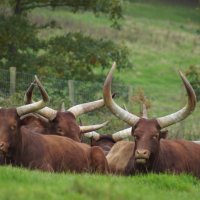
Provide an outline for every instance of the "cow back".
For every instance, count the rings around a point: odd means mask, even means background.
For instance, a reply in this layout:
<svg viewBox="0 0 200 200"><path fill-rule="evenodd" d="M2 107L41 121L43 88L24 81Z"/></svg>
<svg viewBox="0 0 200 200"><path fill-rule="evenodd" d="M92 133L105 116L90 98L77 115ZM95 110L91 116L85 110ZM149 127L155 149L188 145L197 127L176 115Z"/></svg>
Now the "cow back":
<svg viewBox="0 0 200 200"><path fill-rule="evenodd" d="M133 155L134 146L134 142L126 141L120 141L114 144L114 145L106 157L108 162L109 167L111 172L117 174L124 174L125 172L125 170L130 160Z"/></svg>

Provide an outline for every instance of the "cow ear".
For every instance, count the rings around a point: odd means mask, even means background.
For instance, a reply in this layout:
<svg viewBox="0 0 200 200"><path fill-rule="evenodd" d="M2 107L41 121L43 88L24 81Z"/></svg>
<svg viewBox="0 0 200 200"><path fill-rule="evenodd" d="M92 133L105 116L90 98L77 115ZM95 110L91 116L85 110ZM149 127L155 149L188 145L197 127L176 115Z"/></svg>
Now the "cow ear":
<svg viewBox="0 0 200 200"><path fill-rule="evenodd" d="M165 139L167 137L168 131L169 130L162 130L164 131L160 131L160 140L161 138Z"/></svg>

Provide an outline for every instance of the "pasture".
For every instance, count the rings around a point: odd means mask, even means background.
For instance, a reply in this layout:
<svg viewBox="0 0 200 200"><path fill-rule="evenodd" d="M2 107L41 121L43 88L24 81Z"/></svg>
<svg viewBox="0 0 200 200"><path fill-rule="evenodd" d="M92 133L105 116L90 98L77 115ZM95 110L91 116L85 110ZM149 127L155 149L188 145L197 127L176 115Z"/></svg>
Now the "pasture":
<svg viewBox="0 0 200 200"><path fill-rule="evenodd" d="M190 65L195 65L200 66L200 11L191 7L158 4L156 5L149 3L134 3L126 2L121 31L111 29L109 20L103 16L97 18L90 12L74 14L65 10L59 9L53 12L47 9L34 9L29 16L31 21L39 23L55 20L61 28L53 29L43 29L38 36L44 39L48 39L56 35L62 35L70 31L82 31L96 38L104 37L109 39L113 39L117 42L126 44L130 51L130 59L133 65L132 68L125 71L115 72L115 77L125 84L134 86L137 89L142 88L147 96L152 102L152 108L150 112L150 117L159 116L173 112L180 108L185 102L185 95L183 99L181 85L181 81L178 75L178 70L186 71ZM7 166L0 166L0 200L29 199L41 199L45 200L58 199L114 199L155 200L153 199L167 200L169 199L174 200L199 199L200 195L200 180L188 175L151 174L126 177L109 175L108 176L95 174L46 173ZM188 138L192 138L191 134L195 134L195 138L200 138L198 124L200 115L198 102L196 110L191 117L177 125L170 127L171 132L184 131L188 134ZM96 73L106 77L107 71L96 70ZM130 111L138 109L132 104L127 106ZM195 133L190 132L191 128Z"/></svg>
<svg viewBox="0 0 200 200"><path fill-rule="evenodd" d="M110 175L108 176L85 174L81 174L77 175L73 174L58 174L44 173L37 171L30 171L23 169L8 167L0 167L0 199L5 200L11 200L18 199L23 200L27 199L31 200L40 199L46 200L63 199L86 199L84 200L92 199L119 200L124 199L147 200L153 200L157 199L164 200L186 200L190 199L195 200L199 199L200 191L200 182L193 177L186 175L179 175L181 176L164 174L156 175L152 174L128 177L119 177Z"/></svg>
<svg viewBox="0 0 200 200"><path fill-rule="evenodd" d="M129 49L132 68L120 71L116 71L114 77L124 84L129 85L134 88L133 95L136 95L138 90L144 90L144 93L151 102L151 108L149 111L149 117L156 117L168 114L168 112L175 112L179 108L185 104L185 97L184 92L178 72L180 69L185 73L191 65L200 66L200 59L199 55L200 51L200 14L199 9L192 7L185 7L185 6L156 3L145 3L138 0L133 3L129 2L124 2L124 17L121 21L122 26L120 31L112 29L110 26L111 22L104 16L95 17L92 13L88 12L84 13L72 13L58 8L55 13L47 9L36 9L30 15L30 19L34 22L42 24L53 20L58 24L59 28L41 30L38 37L48 39L56 35L63 35L71 31L81 31L95 38L106 38L111 39L118 43L126 44ZM191 117L185 121L173 126L169 128L172 136L176 133L176 137L182 137L182 131L189 139L194 138L198 139L199 135L198 130L199 106L199 102L195 111ZM123 102L130 111L138 112L138 106L133 100L131 103ZM96 69L96 73L102 76L106 78L107 70L103 71ZM119 97L125 95L119 93ZM85 121L91 120L86 117Z"/></svg>

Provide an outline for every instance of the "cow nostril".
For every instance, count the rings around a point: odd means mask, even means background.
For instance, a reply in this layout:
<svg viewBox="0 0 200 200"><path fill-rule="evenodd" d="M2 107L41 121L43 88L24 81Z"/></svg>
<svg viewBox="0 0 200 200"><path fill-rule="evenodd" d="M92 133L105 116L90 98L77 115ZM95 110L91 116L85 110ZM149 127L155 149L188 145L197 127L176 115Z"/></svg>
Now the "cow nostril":
<svg viewBox="0 0 200 200"><path fill-rule="evenodd" d="M4 143L0 143L0 148L4 147Z"/></svg>

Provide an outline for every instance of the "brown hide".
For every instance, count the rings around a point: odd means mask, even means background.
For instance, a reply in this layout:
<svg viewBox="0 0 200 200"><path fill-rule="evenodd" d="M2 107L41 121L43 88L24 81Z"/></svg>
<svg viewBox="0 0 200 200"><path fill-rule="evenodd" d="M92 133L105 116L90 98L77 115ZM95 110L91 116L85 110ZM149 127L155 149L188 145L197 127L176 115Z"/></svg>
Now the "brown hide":
<svg viewBox="0 0 200 200"><path fill-rule="evenodd" d="M34 116L27 116L21 120L21 125L25 125L28 128L33 132L45 134L48 134L49 127L49 123L47 122L42 121L41 119Z"/></svg>
<svg viewBox="0 0 200 200"><path fill-rule="evenodd" d="M127 173L125 171L128 164L130 160L133 155L134 146L134 142L126 141L120 141L114 144L114 145L106 157L107 159L110 170L111 173L123 175Z"/></svg>
<svg viewBox="0 0 200 200"><path fill-rule="evenodd" d="M0 109L0 139L1 151L5 156L9 155L12 160L12 164L17 166L21 166L32 169L37 169L45 171L49 171L62 172L64 171L83 172L98 170L98 172L105 173L108 171L108 167L106 159L103 152L100 148L92 148L88 145L79 143L72 140L68 138L54 135L44 135L35 133L31 133L29 129L25 126L21 126L19 117L17 114L16 109Z"/></svg>
<svg viewBox="0 0 200 200"><path fill-rule="evenodd" d="M101 137L97 140L96 140L92 138L91 141L91 146L96 146L100 147L103 151L105 155L107 155L112 147L116 142L112 139L112 135L102 135L98 136Z"/></svg>
<svg viewBox="0 0 200 200"><path fill-rule="evenodd" d="M14 156L17 166L21 165L28 168L33 169L38 169L46 171L64 172L68 171L73 172L89 172L97 170L97 171L102 173L108 171L107 163L104 155L101 149L92 149L90 146L76 142L68 138L65 138L54 135L50 135L34 134L29 133L25 127L22 127L21 130L22 138L22 142L23 146L20 147L21 154ZM93 154L97 155L94 160Z"/></svg>
<svg viewBox="0 0 200 200"><path fill-rule="evenodd" d="M47 122L45 122L38 118L32 116L27 117L22 120L23 124L27 126L28 129L29 127L31 131L34 132L42 134L52 135L53 134L70 138L76 141L80 142L80 128L76 121L76 120L73 114L69 112L60 112L58 111L56 116L54 120Z"/></svg>
<svg viewBox="0 0 200 200"><path fill-rule="evenodd" d="M77 122L76 123L76 119L74 116L71 112L60 112L58 111L56 116L55 119L49 122L50 124L50 128L49 132L54 133L55 133L58 135L67 137L79 142L80 142L81 133L80 132L80 128Z"/></svg>
<svg viewBox="0 0 200 200"><path fill-rule="evenodd" d="M160 145L158 153L155 157L151 159L151 161L148 166L147 170L152 171L157 173L164 172L170 172L179 174L180 173L187 173L196 176L200 178L200 161L199 157L200 153L200 145L194 143L189 141L181 140L169 140L163 139L165 140L160 140Z"/></svg>

